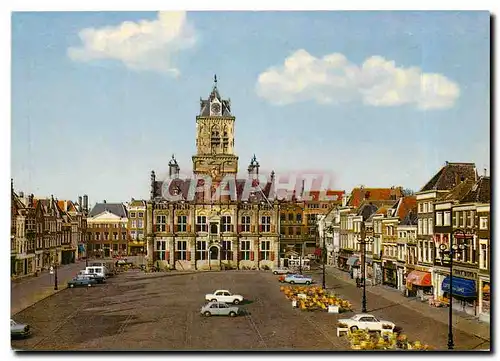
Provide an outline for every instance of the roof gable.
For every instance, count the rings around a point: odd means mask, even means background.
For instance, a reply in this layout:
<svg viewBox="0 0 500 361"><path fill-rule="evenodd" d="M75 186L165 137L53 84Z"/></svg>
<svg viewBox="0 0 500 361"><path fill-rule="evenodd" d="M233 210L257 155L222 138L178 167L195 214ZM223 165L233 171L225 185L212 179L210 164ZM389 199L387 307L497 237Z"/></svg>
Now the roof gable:
<svg viewBox="0 0 500 361"><path fill-rule="evenodd" d="M447 162L445 166L440 169L431 179L420 191L421 192L432 190L449 190L459 184L466 179L471 179L475 181L477 178L477 173L476 168L474 163L451 163Z"/></svg>
<svg viewBox="0 0 500 361"><path fill-rule="evenodd" d="M107 210L104 211L91 217L92 220L95 221L118 221L122 219L123 218Z"/></svg>

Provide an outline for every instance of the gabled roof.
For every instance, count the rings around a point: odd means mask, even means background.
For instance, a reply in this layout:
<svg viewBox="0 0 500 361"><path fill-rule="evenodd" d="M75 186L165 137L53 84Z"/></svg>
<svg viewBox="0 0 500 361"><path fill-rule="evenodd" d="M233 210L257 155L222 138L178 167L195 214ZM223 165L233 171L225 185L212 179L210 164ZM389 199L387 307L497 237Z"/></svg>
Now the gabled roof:
<svg viewBox="0 0 500 361"><path fill-rule="evenodd" d="M64 213L62 209L59 206L57 201L51 198L46 198L42 199L34 199L33 202L34 206L37 210L38 206L40 210L44 215L50 215L58 217L62 217Z"/></svg>
<svg viewBox="0 0 500 361"><path fill-rule="evenodd" d="M146 201L144 200L140 200L132 199L130 203L127 205L130 207L145 207L146 205Z"/></svg>
<svg viewBox="0 0 500 361"><path fill-rule="evenodd" d="M107 211L121 218L127 218L127 211L123 203L96 203L90 212L88 216L93 217Z"/></svg>
<svg viewBox="0 0 500 361"><path fill-rule="evenodd" d="M375 213L377 211L378 207L372 203L363 203L362 206L359 207L357 214L358 216L362 216L363 220L365 221L369 219L371 215Z"/></svg>
<svg viewBox="0 0 500 361"><path fill-rule="evenodd" d="M449 190L460 183L462 181L466 179L471 179L475 181L477 178L477 173L476 168L474 163L452 163L446 162L445 166L442 167L420 191L421 192L432 190Z"/></svg>
<svg viewBox="0 0 500 361"><path fill-rule="evenodd" d="M359 207L361 203L365 200L370 201L385 201L392 200L396 201L398 199L403 195L402 191L402 187L380 188L371 188L359 187L352 190L351 194L347 203L347 206L355 207Z"/></svg>
<svg viewBox="0 0 500 361"><path fill-rule="evenodd" d="M490 203L491 201L490 177L482 176L472 187L470 191L460 200L460 203L478 202L479 203Z"/></svg>
<svg viewBox="0 0 500 361"><path fill-rule="evenodd" d="M78 212L78 207L77 209L76 203L70 200L58 200L57 203L58 207L64 212Z"/></svg>
<svg viewBox="0 0 500 361"><path fill-rule="evenodd" d="M401 198L398 202L396 206L395 216L399 218L399 220L401 220L405 219L408 213L413 211L416 215L417 211L417 205L416 196L406 196Z"/></svg>
<svg viewBox="0 0 500 361"><path fill-rule="evenodd" d="M447 193L438 200L440 201L460 201L472 188L476 182L472 179L465 179L465 180L461 182L455 186Z"/></svg>

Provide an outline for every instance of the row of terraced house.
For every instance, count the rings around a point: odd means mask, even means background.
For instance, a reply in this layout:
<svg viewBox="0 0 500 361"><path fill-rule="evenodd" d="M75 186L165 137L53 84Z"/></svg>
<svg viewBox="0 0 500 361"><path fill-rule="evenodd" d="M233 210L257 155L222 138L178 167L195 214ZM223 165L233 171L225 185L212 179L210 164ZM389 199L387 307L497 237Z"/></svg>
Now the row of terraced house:
<svg viewBox="0 0 500 361"><path fill-rule="evenodd" d="M453 262L453 280L452 295L454 308L488 322L490 313L490 177L479 176L474 163L447 163L415 194L404 193L402 187L380 188L355 188L345 199L343 206L335 208L320 221L320 237L325 243L329 263L349 273L352 278L362 278L362 264L364 260L367 284L397 289L408 297L416 297L431 306L449 303L450 291L449 256L440 252L441 247L449 250L450 242L454 247L466 243L465 249L455 252ZM365 244L365 261L363 257L363 244Z"/></svg>
<svg viewBox="0 0 500 361"><path fill-rule="evenodd" d="M52 196L48 198L35 198L33 194L25 195L23 191L16 194L12 180L11 187L11 276L16 277L30 275L56 264L65 264L74 263L77 258L81 257L84 248L86 229L86 219L88 199L86 195L79 198L79 202L56 199Z"/></svg>

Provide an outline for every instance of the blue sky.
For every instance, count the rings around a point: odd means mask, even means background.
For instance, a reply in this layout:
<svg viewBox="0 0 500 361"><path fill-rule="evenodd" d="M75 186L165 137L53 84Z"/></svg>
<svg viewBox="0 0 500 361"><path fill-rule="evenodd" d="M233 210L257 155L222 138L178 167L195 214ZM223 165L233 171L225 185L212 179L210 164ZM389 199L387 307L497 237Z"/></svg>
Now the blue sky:
<svg viewBox="0 0 500 361"><path fill-rule="evenodd" d="M233 113L236 117L235 151L240 158L239 169L244 172L253 154L257 155L263 170L275 170L278 174L309 169L333 173L332 188L349 190L360 184L372 187L399 185L417 190L447 161L475 162L480 172L485 167L489 169L490 135L489 13L483 12L192 12L185 14L160 14L152 12L13 13L12 21L12 174L16 189L42 196L53 194L61 199L75 199L86 192L91 201L126 201L132 198L147 198L149 194L149 173L153 169L160 175L166 171L171 154L175 153L183 173L192 170L191 157L195 152L195 118L199 109L199 97L207 98L215 72L222 97L231 99Z"/></svg>

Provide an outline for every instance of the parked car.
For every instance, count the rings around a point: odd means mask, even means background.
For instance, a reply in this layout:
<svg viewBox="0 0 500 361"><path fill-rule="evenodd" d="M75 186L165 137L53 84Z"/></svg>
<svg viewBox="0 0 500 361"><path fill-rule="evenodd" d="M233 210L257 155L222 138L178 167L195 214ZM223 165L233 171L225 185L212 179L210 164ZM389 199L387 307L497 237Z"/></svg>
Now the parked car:
<svg viewBox="0 0 500 361"><path fill-rule="evenodd" d="M83 286L90 287L98 282L94 279L92 279L88 277L79 277L77 276L68 282L68 286L69 288L80 287L85 287Z"/></svg>
<svg viewBox="0 0 500 361"><path fill-rule="evenodd" d="M234 317L242 313L238 307L229 305L224 302L213 301L208 303L202 307L200 311L203 316L209 317L213 315L222 316L227 316Z"/></svg>
<svg viewBox="0 0 500 361"><path fill-rule="evenodd" d="M339 319L337 324L344 326L343 328L347 328L352 331L355 331L359 329L371 331L393 331L395 326L393 322L381 320L370 314L357 314L352 317L348 319Z"/></svg>
<svg viewBox="0 0 500 361"><path fill-rule="evenodd" d="M19 323L11 319L10 321L11 325L11 338L18 338L16 337L23 338L29 336L31 333L31 329L29 325L25 324Z"/></svg>
<svg viewBox="0 0 500 361"><path fill-rule="evenodd" d="M278 268L273 268L272 271L273 274L278 275L288 274L292 272L289 268L285 267L280 267Z"/></svg>
<svg viewBox="0 0 500 361"><path fill-rule="evenodd" d="M285 277L284 282L292 284L305 284L309 285L309 284L313 283L313 281L311 277L309 276L298 274L291 274L293 275L288 275Z"/></svg>
<svg viewBox="0 0 500 361"><path fill-rule="evenodd" d="M239 295L233 294L227 290L216 290L214 293L205 295L205 300L210 301L216 301L220 302L237 304L241 303L244 299L243 296Z"/></svg>

